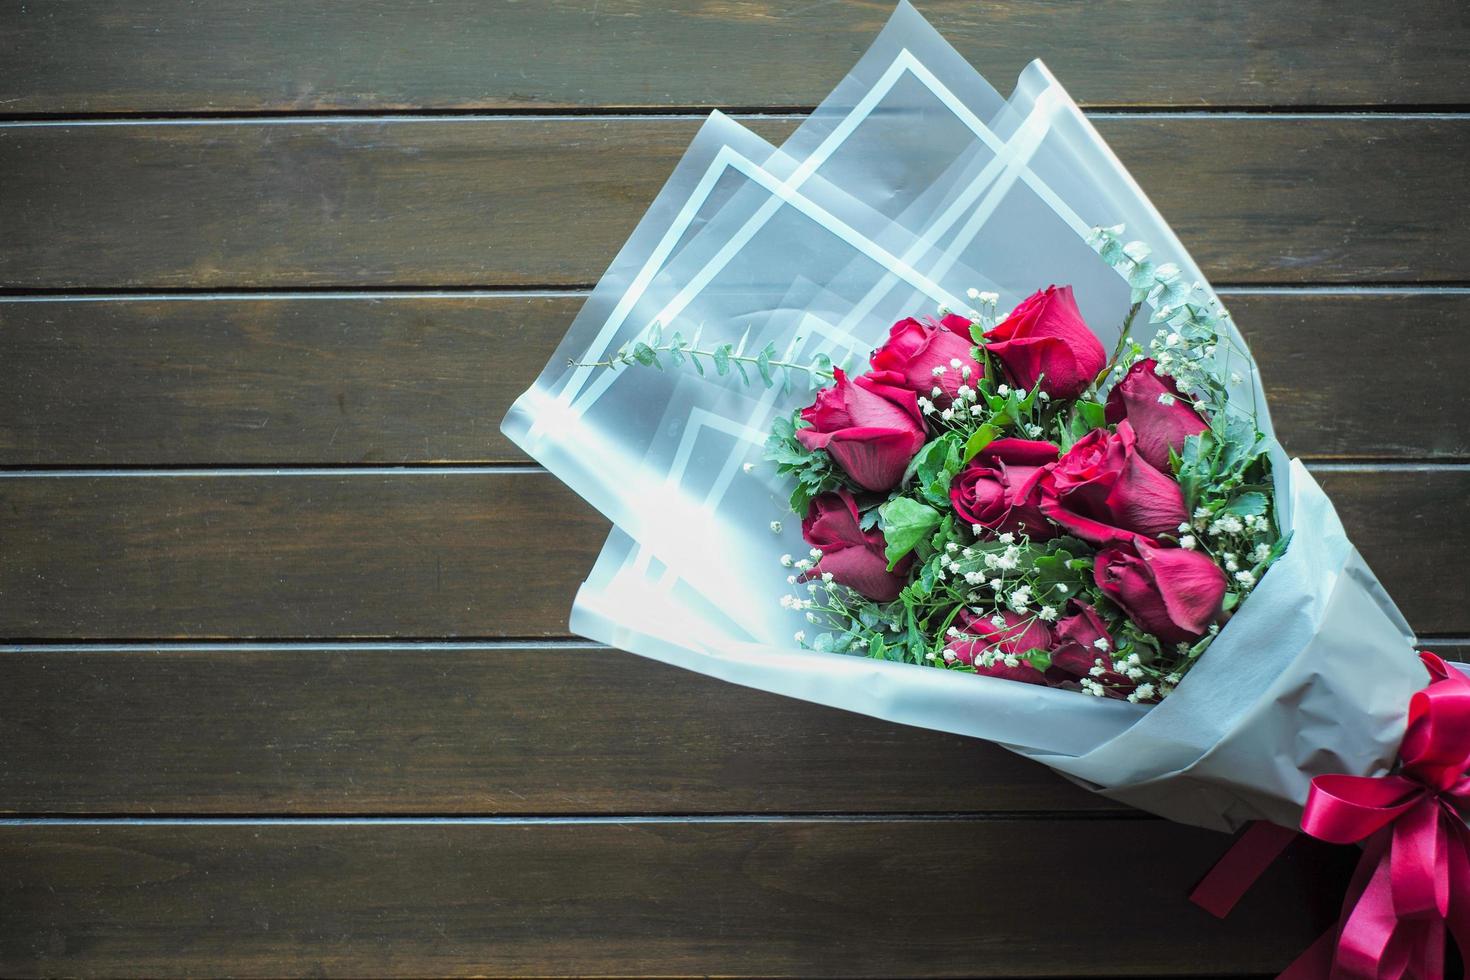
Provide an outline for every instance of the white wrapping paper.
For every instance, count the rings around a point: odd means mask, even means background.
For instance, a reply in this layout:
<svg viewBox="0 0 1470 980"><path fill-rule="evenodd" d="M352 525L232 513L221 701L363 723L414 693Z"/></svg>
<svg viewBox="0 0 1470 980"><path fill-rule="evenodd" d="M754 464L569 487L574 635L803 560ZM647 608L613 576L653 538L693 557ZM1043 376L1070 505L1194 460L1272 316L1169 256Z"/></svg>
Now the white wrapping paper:
<svg viewBox="0 0 1470 980"><path fill-rule="evenodd" d="M819 350L861 363L895 320L943 305L963 310L968 287L999 292L1003 309L1051 282L1071 284L1087 322L1110 347L1128 306L1127 286L1083 241L1091 226L1120 224L1194 278L1204 279L1171 230L1056 81L1038 61L1024 71L1010 100L1002 98L905 3L834 94L777 150L719 113L711 117L591 297L541 377L515 404L502 427L512 439L617 525L573 608L572 629L593 639L730 681L899 722L998 741L1112 797L1183 822L1227 830L1259 817L1294 826L1311 777L1321 772L1380 773L1391 762L1402 733L1404 704L1424 682L1408 626L1349 543L1327 498L1302 466L1273 451L1279 522L1293 542L1178 689L1162 705L1151 707L924 667L801 650L791 637L805 622L777 602L789 590L778 557L806 550L785 503L789 490L760 458L772 420L812 401L801 385L789 393L679 369L573 367L567 361L599 362L658 322L708 348L727 340L752 353L772 340L785 359L802 362ZM1226 369L1243 375L1231 397L1256 409L1262 430L1271 433L1258 373L1238 332L1230 324ZM1145 343L1152 332L1144 310L1133 331Z"/></svg>

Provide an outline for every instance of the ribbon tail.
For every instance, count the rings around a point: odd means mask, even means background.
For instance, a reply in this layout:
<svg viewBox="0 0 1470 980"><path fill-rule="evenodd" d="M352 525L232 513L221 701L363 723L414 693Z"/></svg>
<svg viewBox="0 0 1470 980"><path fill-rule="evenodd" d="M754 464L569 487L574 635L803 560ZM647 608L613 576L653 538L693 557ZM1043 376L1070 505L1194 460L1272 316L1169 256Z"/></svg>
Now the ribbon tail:
<svg viewBox="0 0 1470 980"><path fill-rule="evenodd" d="M1325 931L1282 972L1278 975L1277 980L1327 980L1331 976L1338 927L1334 926Z"/></svg>
<svg viewBox="0 0 1470 980"><path fill-rule="evenodd" d="M1238 838L1198 884L1189 896L1191 901L1218 918L1225 918L1241 898L1296 837L1299 832L1265 821L1255 821Z"/></svg>

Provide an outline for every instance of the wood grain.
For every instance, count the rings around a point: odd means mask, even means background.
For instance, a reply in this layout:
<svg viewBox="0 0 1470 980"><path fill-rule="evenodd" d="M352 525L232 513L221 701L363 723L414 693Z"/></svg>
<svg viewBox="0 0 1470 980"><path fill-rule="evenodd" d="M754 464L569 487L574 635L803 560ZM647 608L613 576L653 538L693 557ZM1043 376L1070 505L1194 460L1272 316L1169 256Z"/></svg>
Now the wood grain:
<svg viewBox="0 0 1470 980"><path fill-rule="evenodd" d="M0 813L527 814L1126 811L993 744L888 723L726 683L610 649L549 647L443 648L397 645L386 648L33 648L0 652L0 689L8 693L0 721Z"/></svg>
<svg viewBox="0 0 1470 980"><path fill-rule="evenodd" d="M541 472L360 472L349 474L234 474L14 476L0 480L0 508L10 519L0 546L0 637L63 639L446 637L519 637L563 635L571 599L603 543L608 525L560 483ZM1423 633L1470 633L1470 614L1457 599L1467 585L1460 556L1470 547L1470 529L1461 518L1470 502L1470 468L1341 469L1319 474L1359 549L1414 625Z"/></svg>
<svg viewBox="0 0 1470 980"><path fill-rule="evenodd" d="M497 428L510 404L538 376L582 301L581 295L497 295L424 297L0 301L0 362L8 366L8 382L0 388L0 466L166 466L528 462ZM1458 341L1470 312L1470 293L1413 291L1255 294L1226 292L1227 301L1261 362L1278 431L1291 452L1311 458L1470 460L1470 435L1460 421L1470 407L1470 394L1454 380L1470 372L1470 348ZM1391 414L1361 393L1368 389L1396 392ZM1424 378L1425 363L1434 364L1434 380Z"/></svg>
<svg viewBox="0 0 1470 980"><path fill-rule="evenodd" d="M529 4L440 0L317 2L269 0L244 6L149 0L125 5L91 1L11 7L0 19L0 95L5 113L199 112L422 108L559 109L690 106L812 106L849 70L893 9L890 2L655 3L644 0L553 0ZM1450 0L1427 0L1392 12L1366 0L1320 0L1287 6L1268 2L1179 4L1163 0L1066 4L1034 0L998 0L979 6L959 0L925 0L920 9L953 45L1005 92L1028 59L1042 57L1079 100L1096 105L1296 105L1465 104L1460 72L1470 30L1463 6Z"/></svg>
<svg viewBox="0 0 1470 980"><path fill-rule="evenodd" d="M59 289L198 289L393 286L552 286L595 282L666 178L698 124L692 119L496 118L109 125L0 126L0 212L7 215L6 235L0 238L0 287ZM1458 218L1470 204L1462 163L1470 149L1470 118L1201 117L1102 118L1098 126L1212 279L1221 283L1462 282L1470 279L1470 230ZM789 116L748 120L764 136L778 140L795 125Z"/></svg>
<svg viewBox="0 0 1470 980"><path fill-rule="evenodd" d="M1352 850L1302 845L1270 871L1228 919L1220 922L1183 898L1228 842L1225 836L1153 820L951 820L477 824L0 826L0 971L7 976L501 976L993 977L1200 974L1263 972L1281 969L1333 918Z"/></svg>
<svg viewBox="0 0 1470 980"><path fill-rule="evenodd" d="M0 812L20 814L480 815L938 813L1133 813L993 744L903 726L733 685L614 650L536 646L431 646L398 644L381 647L33 647L0 651L0 689L8 693L0 721ZM1467 642L1434 642L1428 646L1453 660L1470 654Z"/></svg>

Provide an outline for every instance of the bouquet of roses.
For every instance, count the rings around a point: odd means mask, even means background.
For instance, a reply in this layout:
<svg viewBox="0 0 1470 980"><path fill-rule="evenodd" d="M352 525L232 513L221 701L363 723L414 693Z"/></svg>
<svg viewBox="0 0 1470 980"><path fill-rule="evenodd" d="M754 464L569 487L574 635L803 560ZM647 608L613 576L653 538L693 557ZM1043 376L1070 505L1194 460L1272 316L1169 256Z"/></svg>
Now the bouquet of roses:
<svg viewBox="0 0 1470 980"><path fill-rule="evenodd" d="M862 375L836 377L793 421L780 420L768 444L768 458L797 482L791 499L811 556L783 559L811 594L784 597L787 608L806 610L809 622L830 628L809 645L1148 703L1168 695L1285 546L1272 521L1267 443L1252 414L1232 405L1214 368L1220 342L1213 301L1171 288L1178 269L1154 269L1144 243L1119 243L1114 229L1098 229L1092 241L1137 284L1130 319L1147 299L1163 324L1147 357L1137 343L1123 343L1109 359L1065 286L1037 291L1004 317L994 318L995 294L970 293L981 309L897 322Z"/></svg>
<svg viewBox="0 0 1470 980"><path fill-rule="evenodd" d="M905 3L850 74L780 148L716 112L709 118L538 378L507 415L504 431L615 525L571 612L574 631L632 652L751 686L900 722L997 741L1107 796L1183 822L1230 831L1254 821L1369 845L1341 927L1324 947L1338 964L1400 963L1410 976L1432 977L1446 921L1470 938L1470 835L1454 808L1470 752L1470 683L1431 657L1427 677L1408 625L1357 553L1313 477L1276 443L1257 366L1239 332L1182 244L1055 79L1034 62L1003 99Z"/></svg>

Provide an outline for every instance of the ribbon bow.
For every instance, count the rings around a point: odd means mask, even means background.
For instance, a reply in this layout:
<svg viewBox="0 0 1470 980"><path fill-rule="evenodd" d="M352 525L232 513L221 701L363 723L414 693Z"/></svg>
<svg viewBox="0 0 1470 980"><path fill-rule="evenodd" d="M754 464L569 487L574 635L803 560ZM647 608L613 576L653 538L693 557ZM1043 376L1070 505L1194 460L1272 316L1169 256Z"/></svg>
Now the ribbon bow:
<svg viewBox="0 0 1470 980"><path fill-rule="evenodd" d="M1328 774L1313 779L1302 820L1303 832L1338 845L1365 842L1365 849L1349 887L1328 972L1329 977L1432 980L1443 976L1446 926L1463 952L1470 951L1470 836L1460 808L1470 803L1470 680L1432 653L1420 653L1431 678L1430 685L1412 696L1397 772L1380 778ZM1302 963L1302 973L1287 972L1283 977L1322 976L1327 942L1319 942L1315 962Z"/></svg>
<svg viewBox="0 0 1470 980"><path fill-rule="evenodd" d="M1383 777L1323 775L1313 779L1300 826L1307 834L1331 843L1365 845L1336 924L1281 974L1278 980L1438 980L1443 977L1446 932L1452 933L1463 954L1470 955L1470 832L1461 811L1470 801L1470 679L1427 651L1419 656L1432 677L1429 686L1413 695L1396 771ZM1256 823L1191 895L1196 903L1222 917L1294 835L1272 824Z"/></svg>

